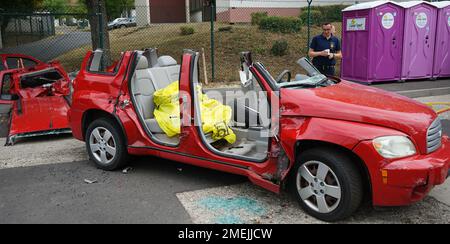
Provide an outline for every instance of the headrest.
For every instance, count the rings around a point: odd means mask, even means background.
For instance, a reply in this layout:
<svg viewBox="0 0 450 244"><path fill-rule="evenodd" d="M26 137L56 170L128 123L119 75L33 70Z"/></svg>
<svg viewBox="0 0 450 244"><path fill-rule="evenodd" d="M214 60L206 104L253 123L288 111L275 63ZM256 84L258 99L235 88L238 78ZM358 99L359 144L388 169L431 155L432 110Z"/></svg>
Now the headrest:
<svg viewBox="0 0 450 244"><path fill-rule="evenodd" d="M177 65L177 63L175 59L169 56L162 56L158 58L158 66L161 67L165 67L170 66Z"/></svg>
<svg viewBox="0 0 450 244"><path fill-rule="evenodd" d="M149 67L147 58L143 56L142 55L139 59L138 63L136 67L136 70L140 70L147 69Z"/></svg>
<svg viewBox="0 0 450 244"><path fill-rule="evenodd" d="M148 48L147 50L146 48L142 54L142 55L146 57L149 62L149 66L150 68L156 66L157 66L158 62L157 60L158 58L157 53L157 49L155 48Z"/></svg>

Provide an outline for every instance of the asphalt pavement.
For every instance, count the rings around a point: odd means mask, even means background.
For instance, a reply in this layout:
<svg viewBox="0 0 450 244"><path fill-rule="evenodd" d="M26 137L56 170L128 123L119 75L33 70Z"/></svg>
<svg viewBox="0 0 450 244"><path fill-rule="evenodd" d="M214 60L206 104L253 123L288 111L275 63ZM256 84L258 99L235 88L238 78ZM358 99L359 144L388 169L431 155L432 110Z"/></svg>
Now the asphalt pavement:
<svg viewBox="0 0 450 244"><path fill-rule="evenodd" d="M91 36L90 32L82 31L70 31L65 33L61 34L38 41L25 44L15 47L0 49L0 53L14 53L25 54L36 58L42 61L47 62L52 60L74 49L87 45L91 43Z"/></svg>

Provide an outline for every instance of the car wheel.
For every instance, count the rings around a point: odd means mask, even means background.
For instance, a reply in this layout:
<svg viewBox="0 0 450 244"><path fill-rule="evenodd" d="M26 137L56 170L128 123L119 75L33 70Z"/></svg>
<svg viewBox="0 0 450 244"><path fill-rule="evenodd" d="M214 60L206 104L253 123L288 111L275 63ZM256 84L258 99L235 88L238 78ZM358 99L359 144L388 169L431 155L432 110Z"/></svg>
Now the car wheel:
<svg viewBox="0 0 450 244"><path fill-rule="evenodd" d="M121 25L120 27L121 29L125 29L126 27L126 25Z"/></svg>
<svg viewBox="0 0 450 244"><path fill-rule="evenodd" d="M91 160L95 163L98 168L105 170L115 170L124 166L127 162L128 154L127 156L127 151L123 136L121 134L120 130L113 121L104 118L93 121L89 126L87 130L85 140L88 153Z"/></svg>
<svg viewBox="0 0 450 244"><path fill-rule="evenodd" d="M350 158L349 158L341 152L325 148L318 148L309 150L299 155L299 159L293 172L293 184L294 194L303 210L312 216L323 221L332 222L345 219L351 216L360 207L363 197L363 182L359 171Z"/></svg>

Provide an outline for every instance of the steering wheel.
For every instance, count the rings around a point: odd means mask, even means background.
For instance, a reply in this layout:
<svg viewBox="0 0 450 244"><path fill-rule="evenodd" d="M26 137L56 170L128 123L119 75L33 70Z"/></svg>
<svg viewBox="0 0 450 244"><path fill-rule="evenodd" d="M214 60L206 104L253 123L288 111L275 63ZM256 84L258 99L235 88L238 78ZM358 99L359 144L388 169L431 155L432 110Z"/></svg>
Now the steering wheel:
<svg viewBox="0 0 450 244"><path fill-rule="evenodd" d="M292 78L291 72L288 70L284 70L277 78L277 80L276 78L277 83L286 82L290 82L291 80L291 76ZM283 77L287 75L287 77L288 75L287 80L283 80Z"/></svg>

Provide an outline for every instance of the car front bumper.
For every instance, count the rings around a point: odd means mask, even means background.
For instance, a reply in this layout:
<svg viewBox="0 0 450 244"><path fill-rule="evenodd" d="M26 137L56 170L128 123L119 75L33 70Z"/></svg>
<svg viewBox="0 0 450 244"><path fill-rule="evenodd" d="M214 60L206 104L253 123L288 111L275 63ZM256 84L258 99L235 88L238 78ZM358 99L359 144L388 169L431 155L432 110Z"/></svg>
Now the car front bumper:
<svg viewBox="0 0 450 244"><path fill-rule="evenodd" d="M393 160L387 160L380 156L374 149L371 141L366 141L362 142L355 147L354 152L357 153L366 164L371 178L372 194L373 206L397 206L408 205L421 200L437 185L443 184L449 176L450 172L450 142L446 135L443 139L443 145L439 150L427 155L418 155L401 159Z"/></svg>

